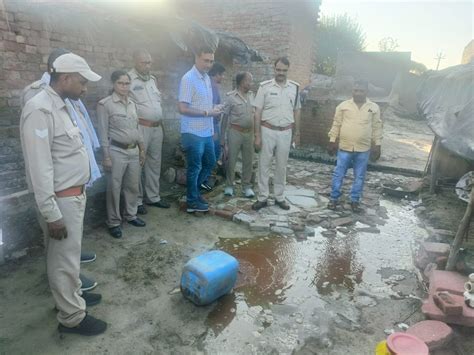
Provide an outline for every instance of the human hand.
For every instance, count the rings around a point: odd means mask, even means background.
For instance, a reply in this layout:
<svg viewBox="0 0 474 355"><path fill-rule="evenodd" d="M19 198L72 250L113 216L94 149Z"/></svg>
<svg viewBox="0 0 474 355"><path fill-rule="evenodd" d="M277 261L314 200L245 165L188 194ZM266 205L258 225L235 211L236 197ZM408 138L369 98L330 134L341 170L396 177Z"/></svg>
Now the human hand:
<svg viewBox="0 0 474 355"><path fill-rule="evenodd" d="M67 237L67 230L62 218L56 221L47 223L48 231L49 231L49 235L52 239L59 240L66 239Z"/></svg>
<svg viewBox="0 0 474 355"><path fill-rule="evenodd" d="M328 153L330 156L334 156L337 152L338 148L338 144L335 142L329 142L328 148L327 149Z"/></svg>
<svg viewBox="0 0 474 355"><path fill-rule="evenodd" d="M140 150L139 157L139 162L141 167L143 167L145 162L146 158L145 152L142 150Z"/></svg>
<svg viewBox="0 0 474 355"><path fill-rule="evenodd" d="M102 165L104 169L106 172L110 172L112 168L112 162L110 157L105 157L102 162Z"/></svg>
<svg viewBox="0 0 474 355"><path fill-rule="evenodd" d="M254 146L255 150L257 153L260 152L262 144L261 140L261 136L260 135L256 135L255 138L254 142Z"/></svg>
<svg viewBox="0 0 474 355"><path fill-rule="evenodd" d="M370 157L371 161L376 161L380 158L381 154L381 146L379 145L374 145L371 150Z"/></svg>

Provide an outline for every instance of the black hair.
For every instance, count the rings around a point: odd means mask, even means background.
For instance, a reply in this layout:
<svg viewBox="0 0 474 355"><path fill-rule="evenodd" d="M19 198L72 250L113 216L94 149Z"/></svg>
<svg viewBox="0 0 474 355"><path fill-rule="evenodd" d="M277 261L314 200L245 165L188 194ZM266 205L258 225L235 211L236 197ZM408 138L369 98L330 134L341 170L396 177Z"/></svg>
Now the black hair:
<svg viewBox="0 0 474 355"><path fill-rule="evenodd" d="M55 60L59 57L65 54L70 53L72 53L70 51L64 48L55 48L50 54L47 61L47 69L49 73L51 73L51 69Z"/></svg>
<svg viewBox="0 0 474 355"><path fill-rule="evenodd" d="M284 56L277 58L274 63L274 67L275 66L280 62L287 66L290 66L290 62L288 58Z"/></svg>
<svg viewBox="0 0 474 355"><path fill-rule="evenodd" d="M367 91L368 89L369 84L367 80L361 79L359 79L354 82L354 87L356 86L365 88Z"/></svg>
<svg viewBox="0 0 474 355"><path fill-rule="evenodd" d="M241 83L249 73L247 72L240 72L238 74L237 72L235 79L237 89L239 87Z"/></svg>
<svg viewBox="0 0 474 355"><path fill-rule="evenodd" d="M209 53L214 54L215 50L213 50L210 46L204 45L205 46L198 47L195 52L195 55L200 56L203 54L205 54Z"/></svg>
<svg viewBox="0 0 474 355"><path fill-rule="evenodd" d="M125 75L126 76L130 79L131 79L127 71L123 70L115 70L111 75L111 82L114 84L120 77Z"/></svg>
<svg viewBox="0 0 474 355"><path fill-rule="evenodd" d="M59 73L54 72L50 73L50 84L56 83L59 79L59 78L62 73Z"/></svg>
<svg viewBox="0 0 474 355"><path fill-rule="evenodd" d="M212 67L208 73L208 74L210 77L214 77L215 76L223 73L226 71L225 67L221 64L215 61Z"/></svg>

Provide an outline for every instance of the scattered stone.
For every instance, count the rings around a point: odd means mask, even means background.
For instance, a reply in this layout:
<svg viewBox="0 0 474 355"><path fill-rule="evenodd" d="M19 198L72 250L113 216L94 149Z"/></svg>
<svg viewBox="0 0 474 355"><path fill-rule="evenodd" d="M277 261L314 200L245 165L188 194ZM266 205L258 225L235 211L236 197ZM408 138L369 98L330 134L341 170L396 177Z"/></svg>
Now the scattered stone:
<svg viewBox="0 0 474 355"><path fill-rule="evenodd" d="M233 221L235 222L244 224L248 226L250 225L250 223L254 222L255 218L245 213L238 213L233 215Z"/></svg>
<svg viewBox="0 0 474 355"><path fill-rule="evenodd" d="M409 327L407 324L403 323L398 323L397 325L401 330L406 331Z"/></svg>
<svg viewBox="0 0 474 355"><path fill-rule="evenodd" d="M341 216L338 214L330 214L329 217L332 218L338 218Z"/></svg>
<svg viewBox="0 0 474 355"><path fill-rule="evenodd" d="M235 313L236 311L236 309L235 308L231 308L230 311L230 313Z"/></svg>
<svg viewBox="0 0 474 355"><path fill-rule="evenodd" d="M255 318L263 311L263 307L259 306L253 306L248 309L247 313L250 317Z"/></svg>
<svg viewBox="0 0 474 355"><path fill-rule="evenodd" d="M347 225L354 223L354 221L352 217L343 217L341 218L337 218L332 220L331 222L331 226L334 227L342 226Z"/></svg>
<svg viewBox="0 0 474 355"><path fill-rule="evenodd" d="M249 227L251 231L264 232L266 232L270 230L270 224L267 222L262 222L256 221L258 222L254 222L250 223Z"/></svg>
<svg viewBox="0 0 474 355"><path fill-rule="evenodd" d="M323 220L321 216L316 213L311 213L307 215L306 219L306 223L309 224L318 224Z"/></svg>
<svg viewBox="0 0 474 355"><path fill-rule="evenodd" d="M356 229L358 232L365 233L379 234L381 230L375 227L361 227L363 228L358 228Z"/></svg>
<svg viewBox="0 0 474 355"><path fill-rule="evenodd" d="M296 323L301 324L303 323L303 319L301 318L296 318L295 321Z"/></svg>
<svg viewBox="0 0 474 355"><path fill-rule="evenodd" d="M256 331L253 331L252 334L255 335L253 336L257 338L261 336L260 332Z"/></svg>
<svg viewBox="0 0 474 355"><path fill-rule="evenodd" d="M260 327L256 330L260 333L264 332L265 328L264 327Z"/></svg>
<svg viewBox="0 0 474 355"><path fill-rule="evenodd" d="M349 229L345 227L339 227L341 228L337 228L337 231L343 234L347 234L350 233L350 229Z"/></svg>
<svg viewBox="0 0 474 355"><path fill-rule="evenodd" d="M287 196L286 198L291 204L304 208L313 208L318 206L317 202L314 198L310 197L300 196Z"/></svg>
<svg viewBox="0 0 474 355"><path fill-rule="evenodd" d="M291 235L293 234L293 230L289 228L286 227L272 226L270 230L273 232L277 234L284 235Z"/></svg>
<svg viewBox="0 0 474 355"><path fill-rule="evenodd" d="M330 283L328 282L330 281L326 281L322 284L322 288L324 288L328 287Z"/></svg>
<svg viewBox="0 0 474 355"><path fill-rule="evenodd" d="M274 294L278 296L279 295L282 293L282 289L277 289L279 290L276 290Z"/></svg>
<svg viewBox="0 0 474 355"><path fill-rule="evenodd" d="M395 332L394 329L390 329L386 328L388 329L384 329L384 333L387 335L390 335Z"/></svg>
<svg viewBox="0 0 474 355"><path fill-rule="evenodd" d="M358 308L371 307L378 305L377 304L376 300L368 296L358 296L354 298L355 302L355 306Z"/></svg>
<svg viewBox="0 0 474 355"><path fill-rule="evenodd" d="M181 293L181 289L178 287L176 288L175 288L168 293L170 295L174 295L180 293Z"/></svg>
<svg viewBox="0 0 474 355"><path fill-rule="evenodd" d="M305 232L306 236L311 237L315 236L315 228L307 227L305 227Z"/></svg>
<svg viewBox="0 0 474 355"><path fill-rule="evenodd" d="M421 340L425 342L431 352L432 351L444 347L451 341L454 335L452 328L445 323L440 321L432 320L424 320L408 328L407 333L413 335L417 337Z"/></svg>
<svg viewBox="0 0 474 355"><path fill-rule="evenodd" d="M325 230L327 231L323 231L322 230L321 235L327 238L331 238L336 237L337 234L336 231L332 230Z"/></svg>

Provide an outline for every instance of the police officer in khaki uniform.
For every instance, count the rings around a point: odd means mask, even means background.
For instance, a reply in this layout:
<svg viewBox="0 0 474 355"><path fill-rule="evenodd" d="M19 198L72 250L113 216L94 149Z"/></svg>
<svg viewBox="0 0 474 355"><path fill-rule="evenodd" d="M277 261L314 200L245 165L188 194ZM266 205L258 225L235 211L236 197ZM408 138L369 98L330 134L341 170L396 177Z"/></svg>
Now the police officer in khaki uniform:
<svg viewBox="0 0 474 355"><path fill-rule="evenodd" d="M111 236L115 238L122 238L121 224L122 220L120 204L121 197L123 193L124 209L124 217L129 224L138 227L143 227L147 224L137 216L137 200L139 188L140 167L144 164L145 156L143 144L143 139L138 127L138 120L135 103L128 97L131 79L127 72L119 70L112 73L111 80L113 84L113 93L99 102L97 108L97 113L99 128L99 134L104 157L103 166L107 173L107 182L106 201L108 218L107 223Z"/></svg>
<svg viewBox="0 0 474 355"><path fill-rule="evenodd" d="M286 78L290 63L286 57L280 57L274 63L275 78L261 83L256 96L254 104L256 108L255 117L255 147L259 154L259 164L258 181L259 191L258 200L251 206L255 211L267 206L267 200L269 196L269 181L272 159L274 155L276 166L273 181L274 188L275 202L282 209L287 210L291 207L285 200L286 168L291 144L299 145L300 125L300 111L299 84Z"/></svg>
<svg viewBox="0 0 474 355"><path fill-rule="evenodd" d="M87 335L96 335L105 331L107 324L85 313L86 305L100 301L100 294L93 299L89 299L80 291L81 283L79 278L81 246L83 230L83 221L86 202L85 185L90 177L88 154L85 147L77 124L66 108L65 99L77 100L86 90L87 81L98 81L101 77L92 71L84 59L69 52L57 58L53 63L50 84L45 86L43 90L27 102L22 112L20 124L21 139L28 185L34 195L46 236L47 264L47 273L51 289L58 311L59 331Z"/></svg>
<svg viewBox="0 0 474 355"><path fill-rule="evenodd" d="M254 98L253 94L250 90L253 78L250 72L241 72L236 75L236 89L226 94L226 100L224 108L221 137L221 146L225 145L225 137L227 138L228 156L226 175L226 186L223 194L229 196L233 196L234 192L233 186L235 174L235 167L239 153L242 153L242 192L245 197L250 198L256 196L251 185L254 150L254 113L253 102Z"/></svg>
<svg viewBox="0 0 474 355"><path fill-rule="evenodd" d="M163 208L169 208L170 206L167 202L162 200L160 196L160 182L163 136L164 133L162 121L163 117L161 103L161 94L156 85L156 78L150 72L152 61L151 55L145 50L139 50L134 53L135 67L129 73L131 80L131 84L130 97L135 101L139 120L139 128L143 137L146 159L144 167L144 179L140 178L138 202L138 214L147 214L146 208L143 203L146 198L147 205Z"/></svg>

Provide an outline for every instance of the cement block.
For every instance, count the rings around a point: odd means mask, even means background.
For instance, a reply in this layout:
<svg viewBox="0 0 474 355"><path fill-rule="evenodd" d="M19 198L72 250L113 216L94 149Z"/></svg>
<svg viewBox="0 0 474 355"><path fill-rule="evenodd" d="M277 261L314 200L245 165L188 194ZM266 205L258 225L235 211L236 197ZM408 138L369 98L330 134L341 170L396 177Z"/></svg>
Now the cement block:
<svg viewBox="0 0 474 355"><path fill-rule="evenodd" d="M430 320L424 320L408 328L407 333L415 336L421 340L425 342L431 352L432 351L444 347L451 341L454 335L452 328L445 323L440 321Z"/></svg>

